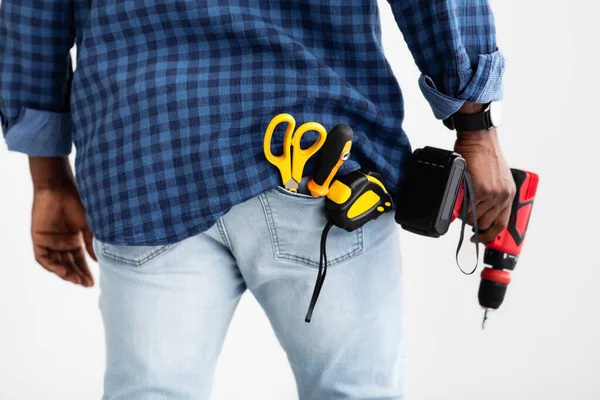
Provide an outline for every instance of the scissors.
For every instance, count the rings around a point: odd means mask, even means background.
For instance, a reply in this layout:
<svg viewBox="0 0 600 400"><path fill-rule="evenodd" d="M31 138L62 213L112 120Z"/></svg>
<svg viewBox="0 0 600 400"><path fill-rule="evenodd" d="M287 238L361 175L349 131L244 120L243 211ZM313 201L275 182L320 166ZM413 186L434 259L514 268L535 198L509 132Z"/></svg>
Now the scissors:
<svg viewBox="0 0 600 400"><path fill-rule="evenodd" d="M295 119L289 114L283 114L278 115L272 119L266 131L264 139L264 150L265 156L269 162L276 166L280 171L283 184L285 188L293 192L297 192L299 184L302 178L304 168L306 163L323 145L327 135L327 131L321 124L314 122L309 122L302 125L295 131L296 123ZM271 142L273 133L276 127L283 122L288 124L285 134L283 144L283 154L279 156L273 155L271 151ZM301 140L303 135L310 131L314 131L318 133L319 137L316 142L306 149L301 148Z"/></svg>

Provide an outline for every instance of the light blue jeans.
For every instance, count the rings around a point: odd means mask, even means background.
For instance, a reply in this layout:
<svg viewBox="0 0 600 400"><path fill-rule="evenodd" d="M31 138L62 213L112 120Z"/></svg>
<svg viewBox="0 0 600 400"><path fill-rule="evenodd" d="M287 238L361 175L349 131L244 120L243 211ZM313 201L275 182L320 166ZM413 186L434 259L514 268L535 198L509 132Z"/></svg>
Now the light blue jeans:
<svg viewBox="0 0 600 400"><path fill-rule="evenodd" d="M404 398L406 368L402 340L402 289L398 229L390 212L351 233L335 227L331 229L327 243L329 267L326 280L310 324L304 322L317 275L321 231L325 224L324 199L290 192L277 188L234 207L209 230L178 243L160 246L123 246L94 242L100 265L100 305L105 325L107 356L104 400L209 399L214 369L234 310L244 290L249 289L264 309L291 364L301 400L334 400L339 399L400 400Z"/></svg>

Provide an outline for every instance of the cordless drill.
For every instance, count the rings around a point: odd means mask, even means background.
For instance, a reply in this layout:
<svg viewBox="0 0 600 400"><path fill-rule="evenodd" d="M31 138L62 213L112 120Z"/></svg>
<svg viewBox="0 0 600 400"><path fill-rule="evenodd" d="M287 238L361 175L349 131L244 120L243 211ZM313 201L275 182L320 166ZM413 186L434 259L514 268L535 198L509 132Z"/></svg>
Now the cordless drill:
<svg viewBox="0 0 600 400"><path fill-rule="evenodd" d="M487 310L492 309L498 309L504 300L507 288L511 280L510 271L514 270L521 252L530 217L539 179L538 175L534 173L516 169L511 169L512 175L516 184L517 191L513 202L508 226L491 242L485 245L484 262L488 266L482 271L478 297L480 305L485 308L484 325L487 318ZM452 217L453 221L460 214L464 193L464 187L461 186Z"/></svg>
<svg viewBox="0 0 600 400"><path fill-rule="evenodd" d="M461 212L465 212L465 182L471 182L465 159L459 154L451 151L428 146L414 151L406 167L406 173L397 199L396 222L406 230L424 236L436 238L446 234L452 221L456 219ZM488 266L482 272L478 298L481 306L486 309L484 324L489 309L498 309L503 302L508 285L511 280L510 273L515 267L522 248L539 179L537 174L512 168L512 175L516 185L517 192L513 201L508 226L491 242L485 245L484 263ZM467 185L469 189L468 194L473 194L471 185ZM470 196L466 197L472 203L474 199Z"/></svg>

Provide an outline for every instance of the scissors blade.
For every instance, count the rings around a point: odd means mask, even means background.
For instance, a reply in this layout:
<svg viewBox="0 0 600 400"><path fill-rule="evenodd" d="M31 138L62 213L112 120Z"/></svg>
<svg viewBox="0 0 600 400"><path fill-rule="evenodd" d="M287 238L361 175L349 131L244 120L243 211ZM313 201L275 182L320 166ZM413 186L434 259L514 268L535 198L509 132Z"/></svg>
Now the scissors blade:
<svg viewBox="0 0 600 400"><path fill-rule="evenodd" d="M290 179L289 181L285 183L285 188L293 192L297 192L299 185L294 179Z"/></svg>

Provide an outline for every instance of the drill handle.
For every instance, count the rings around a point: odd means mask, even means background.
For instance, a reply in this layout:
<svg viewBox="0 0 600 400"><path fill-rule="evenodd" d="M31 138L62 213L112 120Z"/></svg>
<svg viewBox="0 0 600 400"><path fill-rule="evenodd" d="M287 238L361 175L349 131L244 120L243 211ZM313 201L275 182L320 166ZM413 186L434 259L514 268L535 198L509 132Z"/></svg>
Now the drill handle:
<svg viewBox="0 0 600 400"><path fill-rule="evenodd" d="M522 170L515 169L511 169L512 174L516 185L516 193L511 208L511 212L508 225L493 241L486 245L487 250L493 250L513 256L517 258L520 254L529 222L539 180L539 176L534 173Z"/></svg>
<svg viewBox="0 0 600 400"><path fill-rule="evenodd" d="M515 182L517 191L511 207L511 212L507 228L500 233L492 242L486 245L486 248L496 250L502 253L507 253L513 256L518 256L525 237L533 203L537 189L539 178L537 174L519 169L510 169ZM459 217L464 196L464 183L459 191L453 212L452 221Z"/></svg>
<svg viewBox="0 0 600 400"><path fill-rule="evenodd" d="M503 302L510 279L510 272L515 268L520 254L530 218L533 202L536 194L539 178L537 174L512 168L512 174L515 181L517 191L512 206L508 226L491 242L487 244L484 256L484 263L490 266L482 272L478 296L480 305L487 309L498 309Z"/></svg>

